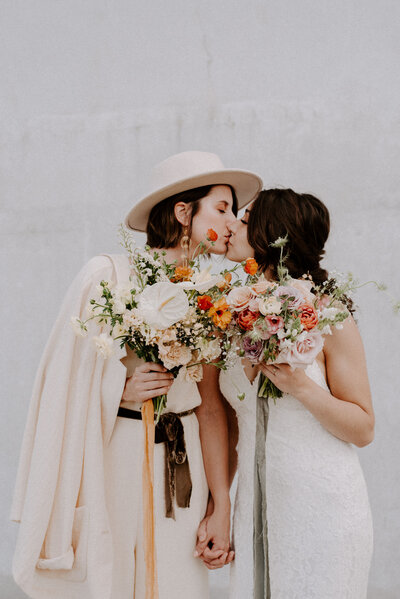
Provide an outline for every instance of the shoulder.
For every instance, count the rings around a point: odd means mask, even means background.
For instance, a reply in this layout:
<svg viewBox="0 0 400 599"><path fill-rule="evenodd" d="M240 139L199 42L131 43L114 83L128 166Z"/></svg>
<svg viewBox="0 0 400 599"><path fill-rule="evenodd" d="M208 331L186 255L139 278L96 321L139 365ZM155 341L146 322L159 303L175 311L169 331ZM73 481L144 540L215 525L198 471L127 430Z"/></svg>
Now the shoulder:
<svg viewBox="0 0 400 599"><path fill-rule="evenodd" d="M93 257L84 265L78 275L82 282L97 282L104 279L107 280L114 279L119 269L129 269L129 261L126 255L120 254L101 254Z"/></svg>
<svg viewBox="0 0 400 599"><path fill-rule="evenodd" d="M353 317L350 314L342 324L338 327L332 327L332 334L325 337L324 350L324 354L338 354L339 351L341 355L348 355L354 352L363 351L363 345L359 329Z"/></svg>

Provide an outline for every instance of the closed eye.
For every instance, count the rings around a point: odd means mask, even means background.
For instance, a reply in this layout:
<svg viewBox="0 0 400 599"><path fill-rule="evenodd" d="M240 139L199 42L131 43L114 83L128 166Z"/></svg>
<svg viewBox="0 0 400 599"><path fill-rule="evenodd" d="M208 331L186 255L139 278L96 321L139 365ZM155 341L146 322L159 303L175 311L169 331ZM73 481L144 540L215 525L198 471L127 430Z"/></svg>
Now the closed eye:
<svg viewBox="0 0 400 599"><path fill-rule="evenodd" d="M242 219L241 218L241 222L246 225L248 224L248 222Z"/></svg>

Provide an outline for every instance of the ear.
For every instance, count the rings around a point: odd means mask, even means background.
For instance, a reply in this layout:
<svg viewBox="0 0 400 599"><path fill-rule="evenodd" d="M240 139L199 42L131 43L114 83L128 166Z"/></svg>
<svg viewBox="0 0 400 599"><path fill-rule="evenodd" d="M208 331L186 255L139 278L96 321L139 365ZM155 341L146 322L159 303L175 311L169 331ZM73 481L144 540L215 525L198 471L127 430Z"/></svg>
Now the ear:
<svg viewBox="0 0 400 599"><path fill-rule="evenodd" d="M184 202L179 202L175 205L174 209L174 213L175 217L179 223L183 226L189 226L190 220L191 209L190 205Z"/></svg>

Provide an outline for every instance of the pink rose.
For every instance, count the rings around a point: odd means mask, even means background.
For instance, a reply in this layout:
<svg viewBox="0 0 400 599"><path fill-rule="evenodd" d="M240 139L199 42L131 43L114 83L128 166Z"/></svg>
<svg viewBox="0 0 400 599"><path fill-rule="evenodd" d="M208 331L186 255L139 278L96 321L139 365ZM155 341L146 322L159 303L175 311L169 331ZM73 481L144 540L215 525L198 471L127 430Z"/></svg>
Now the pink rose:
<svg viewBox="0 0 400 599"><path fill-rule="evenodd" d="M275 314L268 314L265 318L265 322L267 326L267 330L269 335L269 337L275 334L281 329L284 327L284 322L282 317Z"/></svg>
<svg viewBox="0 0 400 599"><path fill-rule="evenodd" d="M294 368L301 368L305 369L308 365L312 364L318 355L322 351L324 342L321 333L308 333L303 340L295 342L290 350L282 351L276 361L276 363L287 363Z"/></svg>
<svg viewBox="0 0 400 599"><path fill-rule="evenodd" d="M226 298L228 305L235 311L240 311L248 307L249 303L253 296L251 289L245 286L243 287L234 287L229 293Z"/></svg>
<svg viewBox="0 0 400 599"><path fill-rule="evenodd" d="M311 291L313 284L310 280L300 279L291 279L290 286L298 290L303 296L305 300L312 303L315 298Z"/></svg>

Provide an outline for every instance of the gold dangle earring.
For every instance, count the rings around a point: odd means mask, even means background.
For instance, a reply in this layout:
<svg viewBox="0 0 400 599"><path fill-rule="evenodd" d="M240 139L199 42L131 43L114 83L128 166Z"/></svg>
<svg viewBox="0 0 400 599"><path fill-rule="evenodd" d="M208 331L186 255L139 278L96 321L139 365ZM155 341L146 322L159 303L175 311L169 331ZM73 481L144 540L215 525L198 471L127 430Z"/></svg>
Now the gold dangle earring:
<svg viewBox="0 0 400 599"><path fill-rule="evenodd" d="M183 234L180 243L183 253L181 254L182 264L182 265L185 269L189 267L189 244L188 227L184 227Z"/></svg>

